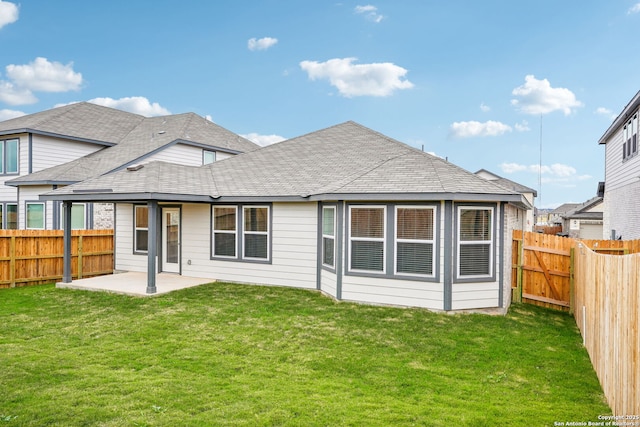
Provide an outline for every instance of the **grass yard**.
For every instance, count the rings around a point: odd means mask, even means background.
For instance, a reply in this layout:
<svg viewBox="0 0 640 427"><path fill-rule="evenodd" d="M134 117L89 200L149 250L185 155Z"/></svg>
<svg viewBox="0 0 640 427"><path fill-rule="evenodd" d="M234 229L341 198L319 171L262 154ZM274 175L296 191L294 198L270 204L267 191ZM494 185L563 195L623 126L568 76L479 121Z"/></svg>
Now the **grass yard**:
<svg viewBox="0 0 640 427"><path fill-rule="evenodd" d="M292 289L216 283L152 298L139 298L102 293L57 289L47 286L0 290L0 426L505 426L543 426L561 422L597 421L598 414L611 414L571 316L531 306L513 306L506 317L436 314L425 310L367 306L334 301L315 292Z"/></svg>

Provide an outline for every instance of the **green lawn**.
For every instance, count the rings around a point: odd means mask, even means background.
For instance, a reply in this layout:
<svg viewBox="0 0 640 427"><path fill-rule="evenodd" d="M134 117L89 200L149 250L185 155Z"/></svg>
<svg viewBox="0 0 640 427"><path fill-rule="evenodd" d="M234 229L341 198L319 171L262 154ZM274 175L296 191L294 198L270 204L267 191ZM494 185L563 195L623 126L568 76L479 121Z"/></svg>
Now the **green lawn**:
<svg viewBox="0 0 640 427"><path fill-rule="evenodd" d="M544 426L559 422L596 421L599 414L611 414L571 316L530 306L513 306L508 316L436 314L425 310L379 307L336 302L312 291L216 283L152 298L138 298L102 293L55 289L52 285L0 290L0 426L356 426Z"/></svg>

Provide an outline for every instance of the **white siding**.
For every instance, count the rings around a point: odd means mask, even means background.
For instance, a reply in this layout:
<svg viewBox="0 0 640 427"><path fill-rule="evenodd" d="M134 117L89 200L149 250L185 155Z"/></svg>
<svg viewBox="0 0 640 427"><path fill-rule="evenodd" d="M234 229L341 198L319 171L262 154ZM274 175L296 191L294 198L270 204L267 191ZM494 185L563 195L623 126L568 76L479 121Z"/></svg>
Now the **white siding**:
<svg viewBox="0 0 640 427"><path fill-rule="evenodd" d="M116 260L115 265L116 270L132 271L143 272L147 272L147 255L141 255L133 254L133 204L116 204L115 209L116 226L115 251L115 256Z"/></svg>
<svg viewBox="0 0 640 427"><path fill-rule="evenodd" d="M497 280L496 282L466 283L454 283L452 297L452 310L476 309L483 308L493 308L499 306L499 284Z"/></svg>
<svg viewBox="0 0 640 427"><path fill-rule="evenodd" d="M182 205L182 275L236 282L288 286L301 288L316 289L317 253L317 205L313 203L273 203L272 208L272 263L260 263L214 260L210 259L211 244L210 205Z"/></svg>
<svg viewBox="0 0 640 427"><path fill-rule="evenodd" d="M352 301L376 304L421 307L436 310L444 310L443 259L444 233L440 232L439 249L440 258L434 261L440 265L440 282L416 281L385 277L346 275L349 261L346 257L343 262L342 299ZM348 207L345 204L343 236L343 255L347 255L348 236L346 232L346 224L348 220ZM439 227L442 231L444 225L444 202L438 206L440 214L440 222ZM392 239L393 235L387 237Z"/></svg>
<svg viewBox="0 0 640 427"><path fill-rule="evenodd" d="M640 212L637 201L640 196L640 153L624 161L622 156L623 130L621 126L612 137L607 140L605 147L605 186L603 224L603 238L609 239L613 229L617 236L621 236L625 240L640 239Z"/></svg>
<svg viewBox="0 0 640 427"><path fill-rule="evenodd" d="M377 278L346 275L343 278L342 296L344 300L390 305L421 307L436 310L442 310L444 305L443 300L443 284L431 282L402 280L386 278Z"/></svg>
<svg viewBox="0 0 640 427"><path fill-rule="evenodd" d="M166 148L146 158L139 163L143 164L155 161L160 161L185 165L190 166L199 166L203 165L203 149L198 147L177 143ZM216 152L216 162L233 156L233 155L221 152Z"/></svg>
<svg viewBox="0 0 640 427"><path fill-rule="evenodd" d="M203 149L198 147L181 144L174 144L146 158L140 162L142 164L154 161L160 161L185 165L190 166L201 166L203 163Z"/></svg>
<svg viewBox="0 0 640 427"><path fill-rule="evenodd" d="M503 279L503 305L505 308L509 306L511 295L511 285L510 281L511 275L511 255L512 229L516 226L517 220L511 216L516 214L516 218L521 217L525 212L511 212L509 206L505 211L505 221L503 224L500 220L501 205L497 205L495 212L497 228L495 231L495 261L494 268L496 280L493 282L477 282L453 283L452 296L452 310L474 309L485 308L494 308L500 306L500 284L499 280L501 272L504 274ZM500 263L500 252L504 250L504 272ZM501 230L504 230L504 241L500 241L500 236Z"/></svg>
<svg viewBox="0 0 640 427"><path fill-rule="evenodd" d="M323 269L321 272L321 291L328 295L333 296L331 297L337 298L337 275L329 271Z"/></svg>
<svg viewBox="0 0 640 427"><path fill-rule="evenodd" d="M105 148L99 145L83 142L61 139L38 135L33 135L32 140L33 153L32 154L32 167L34 172L58 165L66 163ZM21 175L26 175L28 172L28 149L21 150L21 160L24 160L24 169L21 164ZM21 144L21 148L26 144ZM23 152L27 156L24 158Z"/></svg>

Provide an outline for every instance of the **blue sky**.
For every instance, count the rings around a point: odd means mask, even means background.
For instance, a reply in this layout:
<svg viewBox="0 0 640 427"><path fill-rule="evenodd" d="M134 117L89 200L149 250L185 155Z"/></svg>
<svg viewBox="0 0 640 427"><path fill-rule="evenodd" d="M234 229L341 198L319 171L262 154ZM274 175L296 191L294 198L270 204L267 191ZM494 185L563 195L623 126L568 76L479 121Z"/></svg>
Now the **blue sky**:
<svg viewBox="0 0 640 427"><path fill-rule="evenodd" d="M485 169L540 191L537 207L554 207L566 202L582 202L596 195L598 181L604 180L604 148L596 142L638 89L640 6L639 0L550 1L437 1L421 0L357 2L273 0L251 1L215 0L78 2L25 0L21 2L0 1L0 120L79 101L89 101L150 116L194 112L263 145L352 120L403 142L445 158L470 171Z"/></svg>

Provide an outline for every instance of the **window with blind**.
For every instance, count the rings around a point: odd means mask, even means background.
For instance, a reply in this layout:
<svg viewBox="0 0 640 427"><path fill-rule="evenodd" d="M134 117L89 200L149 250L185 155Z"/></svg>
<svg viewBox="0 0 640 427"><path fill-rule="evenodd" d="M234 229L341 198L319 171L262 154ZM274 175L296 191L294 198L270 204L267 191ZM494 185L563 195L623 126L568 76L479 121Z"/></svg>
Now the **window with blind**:
<svg viewBox="0 0 640 427"><path fill-rule="evenodd" d="M336 211L336 207L323 207L322 212L322 261L323 265L333 268L335 265L335 247Z"/></svg>
<svg viewBox="0 0 640 427"><path fill-rule="evenodd" d="M217 257L223 257L236 258L237 238L237 206L215 206L213 210L213 255Z"/></svg>
<svg viewBox="0 0 640 427"><path fill-rule="evenodd" d="M269 208L266 206L245 206L243 210L244 221L243 236L244 258L249 259L255 259L266 260L269 256L269 247L268 243L269 229Z"/></svg>
<svg viewBox="0 0 640 427"><path fill-rule="evenodd" d="M372 272L384 272L385 260L384 245L385 247L385 224L386 220L385 207L381 206L368 206L364 207L356 206L351 206L349 210L350 216L349 238L350 270Z"/></svg>
<svg viewBox="0 0 640 427"><path fill-rule="evenodd" d="M457 272L458 278L475 278L488 277L493 274L492 265L493 241L493 208L481 207L458 207L458 247Z"/></svg>
<svg viewBox="0 0 640 427"><path fill-rule="evenodd" d="M396 274L402 274L426 276L434 276L434 227L435 209L431 207L396 207L395 248L396 248L395 259Z"/></svg>
<svg viewBox="0 0 640 427"><path fill-rule="evenodd" d="M134 253L148 253L148 207L145 205L138 205L134 207Z"/></svg>

